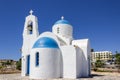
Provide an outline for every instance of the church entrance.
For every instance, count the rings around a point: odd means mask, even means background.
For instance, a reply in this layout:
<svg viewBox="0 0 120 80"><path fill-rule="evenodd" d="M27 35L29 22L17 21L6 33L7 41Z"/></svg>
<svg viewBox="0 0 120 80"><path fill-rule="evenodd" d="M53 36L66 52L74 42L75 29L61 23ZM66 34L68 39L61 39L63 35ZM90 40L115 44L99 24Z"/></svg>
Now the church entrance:
<svg viewBox="0 0 120 80"><path fill-rule="evenodd" d="M30 70L30 55L28 55L27 58L27 71L26 75L29 76Z"/></svg>

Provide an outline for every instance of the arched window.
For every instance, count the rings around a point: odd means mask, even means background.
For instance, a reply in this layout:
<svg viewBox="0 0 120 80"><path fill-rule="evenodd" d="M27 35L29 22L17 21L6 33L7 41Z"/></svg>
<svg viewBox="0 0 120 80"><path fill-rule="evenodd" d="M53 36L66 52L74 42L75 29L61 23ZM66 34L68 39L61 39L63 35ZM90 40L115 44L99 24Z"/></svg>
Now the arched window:
<svg viewBox="0 0 120 80"><path fill-rule="evenodd" d="M57 32L59 35L59 29L61 28L57 27Z"/></svg>
<svg viewBox="0 0 120 80"><path fill-rule="evenodd" d="M36 58L35 56L36 60L35 63L36 61L36 66L39 66L39 52L38 52L35 54Z"/></svg>
<svg viewBox="0 0 120 80"><path fill-rule="evenodd" d="M28 33L31 34L33 33L33 23L34 22L30 21L28 23L27 29L28 27Z"/></svg>

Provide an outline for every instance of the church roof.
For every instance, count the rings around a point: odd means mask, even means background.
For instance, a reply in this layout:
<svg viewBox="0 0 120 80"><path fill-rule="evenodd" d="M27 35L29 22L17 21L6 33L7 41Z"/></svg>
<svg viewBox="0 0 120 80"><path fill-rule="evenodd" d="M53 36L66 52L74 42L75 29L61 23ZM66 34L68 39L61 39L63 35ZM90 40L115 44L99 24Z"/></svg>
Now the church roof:
<svg viewBox="0 0 120 80"><path fill-rule="evenodd" d="M66 20L59 20L54 24L69 24L70 26L70 23Z"/></svg>
<svg viewBox="0 0 120 80"><path fill-rule="evenodd" d="M58 44L57 43L54 39L47 37L43 37L41 38L40 38L34 43L33 48L58 48Z"/></svg>
<svg viewBox="0 0 120 80"><path fill-rule="evenodd" d="M54 24L69 24L70 26L70 24L66 19L65 21L63 16L62 15L61 20L59 20Z"/></svg>

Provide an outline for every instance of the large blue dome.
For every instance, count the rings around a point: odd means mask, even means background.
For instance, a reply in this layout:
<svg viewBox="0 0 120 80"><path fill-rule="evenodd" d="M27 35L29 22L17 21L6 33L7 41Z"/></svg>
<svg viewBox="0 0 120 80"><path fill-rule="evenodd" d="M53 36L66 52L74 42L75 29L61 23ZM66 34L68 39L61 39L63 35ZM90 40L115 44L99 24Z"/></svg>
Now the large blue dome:
<svg viewBox="0 0 120 80"><path fill-rule="evenodd" d="M54 24L69 24L70 26L70 23L66 20L62 19L64 20L59 20Z"/></svg>
<svg viewBox="0 0 120 80"><path fill-rule="evenodd" d="M58 48L58 44L57 43L54 39L47 37L43 37L41 38L40 38L34 43L33 48Z"/></svg>

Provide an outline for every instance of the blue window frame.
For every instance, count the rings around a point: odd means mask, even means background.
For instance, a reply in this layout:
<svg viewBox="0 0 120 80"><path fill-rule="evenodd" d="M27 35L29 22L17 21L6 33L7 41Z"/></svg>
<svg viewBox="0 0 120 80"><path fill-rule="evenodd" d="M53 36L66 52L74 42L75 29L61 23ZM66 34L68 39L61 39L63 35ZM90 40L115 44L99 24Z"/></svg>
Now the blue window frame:
<svg viewBox="0 0 120 80"><path fill-rule="evenodd" d="M39 66L39 52L37 52L36 55L36 66Z"/></svg>
<svg viewBox="0 0 120 80"><path fill-rule="evenodd" d="M29 75L30 71L30 55L28 55L27 58L27 71L26 75Z"/></svg>

